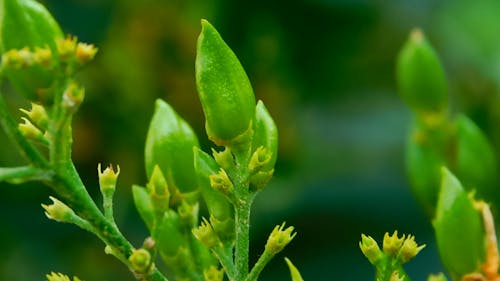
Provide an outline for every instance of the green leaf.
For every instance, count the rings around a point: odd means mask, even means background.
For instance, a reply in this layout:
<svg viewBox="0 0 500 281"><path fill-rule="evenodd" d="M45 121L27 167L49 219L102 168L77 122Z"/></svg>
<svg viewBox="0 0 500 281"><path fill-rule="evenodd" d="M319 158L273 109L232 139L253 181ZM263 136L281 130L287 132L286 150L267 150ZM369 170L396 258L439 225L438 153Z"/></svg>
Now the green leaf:
<svg viewBox="0 0 500 281"><path fill-rule="evenodd" d="M151 177L154 165L158 165L166 178L169 188L174 188L183 193L194 191L197 185L196 176L194 169L193 157L193 147L198 146L198 141L196 136L189 124L177 114L171 106L159 99L156 101L155 112L150 123L145 146L145 164L148 177Z"/></svg>
<svg viewBox="0 0 500 281"><path fill-rule="evenodd" d="M397 61L397 80L401 97L409 106L413 110L420 113L441 113L445 111L447 106L447 84L444 71L440 61L436 53L423 34L421 30L414 30L400 52Z"/></svg>
<svg viewBox="0 0 500 281"><path fill-rule="evenodd" d="M438 249L443 263L446 268L454 280L459 281L463 275L478 271L485 258L485 248L484 233L481 216L478 210L475 209L473 199L466 193L458 179L448 169L442 168L442 183L436 213L436 217L433 224L435 230Z"/></svg>
<svg viewBox="0 0 500 281"><path fill-rule="evenodd" d="M44 48L49 47L53 54L57 54L56 40L64 37L59 26L52 16L43 5L33 0L0 0L0 50L3 53L11 49L19 49L27 47L33 51L35 47ZM55 76L50 71L39 66L32 66L32 67L17 70L11 69L6 70L6 75L16 90L31 100L41 100L40 89L49 87ZM57 56L53 55L53 59L57 61Z"/></svg>
<svg viewBox="0 0 500 281"><path fill-rule="evenodd" d="M228 143L236 140L241 135L247 132L250 126L255 113L255 97L249 80L244 70L236 56L229 47L223 40L215 28L207 20L202 20L202 30L197 43L196 70L196 81L200 99L206 119L206 128L208 136L214 143L221 146Z"/></svg>
<svg viewBox="0 0 500 281"><path fill-rule="evenodd" d="M292 281L303 281L303 279L299 271L292 263L288 258L285 258L285 260L289 268L291 275L291 277Z"/></svg>
<svg viewBox="0 0 500 281"><path fill-rule="evenodd" d="M134 202L139 214L149 230L151 231L153 229L155 218L155 214L151 200L148 192L146 188L135 185L132 186L132 191Z"/></svg>

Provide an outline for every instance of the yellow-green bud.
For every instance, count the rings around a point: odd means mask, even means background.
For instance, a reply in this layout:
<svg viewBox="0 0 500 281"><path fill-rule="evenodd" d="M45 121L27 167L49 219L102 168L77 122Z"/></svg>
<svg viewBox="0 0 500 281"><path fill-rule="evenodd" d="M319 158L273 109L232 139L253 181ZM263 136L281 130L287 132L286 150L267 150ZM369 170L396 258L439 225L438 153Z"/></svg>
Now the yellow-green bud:
<svg viewBox="0 0 500 281"><path fill-rule="evenodd" d="M43 106L35 103L31 103L31 109L32 110L28 111L24 109L20 109L20 111L27 115L32 122L38 127L44 130L48 129L49 119L48 114Z"/></svg>
<svg viewBox="0 0 500 281"><path fill-rule="evenodd" d="M204 274L205 281L222 281L224 277L224 270L222 267L219 271L216 266L210 266L209 268L204 270L203 274Z"/></svg>
<svg viewBox="0 0 500 281"><path fill-rule="evenodd" d="M52 65L53 59L52 52L50 48L46 47L45 48L35 47L34 58L35 62L46 68L48 68Z"/></svg>
<svg viewBox="0 0 500 281"><path fill-rule="evenodd" d="M74 217L76 217L76 215L73 210L62 202L55 198L51 196L49 198L54 202L50 205L46 205L44 204L40 205L45 209L45 214L48 218L59 222L72 223L74 222Z"/></svg>
<svg viewBox="0 0 500 281"><path fill-rule="evenodd" d="M214 231L209 221L204 218L203 218L201 223L198 227L193 229L192 232L195 237L204 245L208 248L212 249L221 244L221 243L218 236L217 235Z"/></svg>
<svg viewBox="0 0 500 281"><path fill-rule="evenodd" d="M446 276L442 273L438 273L440 274L430 274L428 277L427 281L447 281L447 280Z"/></svg>
<svg viewBox="0 0 500 281"><path fill-rule="evenodd" d="M76 57L77 61L81 64L84 64L92 60L95 56L98 50L93 44L79 43L78 43L76 47Z"/></svg>
<svg viewBox="0 0 500 281"><path fill-rule="evenodd" d="M264 165L263 170L269 170L274 168L277 157L278 151L278 132L277 127L272 117L265 106L263 102L259 100L256 106L255 116L254 133L252 147L252 151L254 151L260 147L264 147L270 155L270 160Z"/></svg>
<svg viewBox="0 0 500 281"><path fill-rule="evenodd" d="M73 58L75 54L76 50L77 42L78 41L77 37L68 35L65 39L60 38L56 41L59 57L61 62L67 62Z"/></svg>
<svg viewBox="0 0 500 281"><path fill-rule="evenodd" d="M235 161L234 157L230 148L226 146L224 150L219 152L214 149L212 149L212 153L213 157L218 165L222 168L226 170L228 170L233 169L235 165Z"/></svg>
<svg viewBox="0 0 500 281"><path fill-rule="evenodd" d="M415 241L415 237L411 235L408 235L406 239L404 241L401 247L397 256L398 259L401 263L402 264L406 263L417 255L426 245L420 245L419 247Z"/></svg>
<svg viewBox="0 0 500 281"><path fill-rule="evenodd" d="M359 243L359 246L364 255L366 256L370 263L374 265L378 263L384 256L383 252L380 249L377 243L372 237L363 234L361 235L362 239Z"/></svg>
<svg viewBox="0 0 500 281"><path fill-rule="evenodd" d="M210 183L212 187L213 188L218 191L225 195L229 198L232 198L234 190L234 188L233 184L231 180L225 171L226 170L220 169L219 172L210 176Z"/></svg>
<svg viewBox="0 0 500 281"><path fill-rule="evenodd" d="M64 107L72 111L76 111L76 110L84 100L85 92L84 88L80 86L76 83L74 82L70 82L63 94L63 103Z"/></svg>
<svg viewBox="0 0 500 281"><path fill-rule="evenodd" d="M18 127L23 136L24 136L29 139L34 140L45 142L46 140L43 133L26 118L22 117L22 121L23 119L24 123L19 124Z"/></svg>
<svg viewBox="0 0 500 281"><path fill-rule="evenodd" d="M30 52L28 48L27 49L26 47L19 50L15 49L12 49L8 51L2 55L2 63L4 67L12 69L18 69L25 68L31 66L34 62L35 59L33 53Z"/></svg>
<svg viewBox="0 0 500 281"><path fill-rule="evenodd" d="M269 163L272 159L272 153L266 148L262 146L259 146L254 152L251 157L250 161L248 165L249 171L251 174L256 173L262 169L264 167L269 164Z"/></svg>
<svg viewBox="0 0 500 281"><path fill-rule="evenodd" d="M294 227L290 226L285 229L285 221L282 225L278 225L274 228L269 237L265 246L265 250L271 254L276 254L283 250L285 246L289 244L296 235L298 233L294 232L293 233Z"/></svg>
<svg viewBox="0 0 500 281"><path fill-rule="evenodd" d="M393 235L389 235L389 234L390 233L386 232L383 239L383 250L388 256L392 257L396 257L402 245L405 240L405 236L404 233L400 239L398 236L398 232L396 231L398 230L394 231Z"/></svg>
<svg viewBox="0 0 500 281"><path fill-rule="evenodd" d="M129 258L129 261L131 266L134 271L135 272L141 274L147 273L152 267L152 260L150 252L146 250L141 248L141 249L134 250L132 254Z"/></svg>
<svg viewBox="0 0 500 281"><path fill-rule="evenodd" d="M252 191L259 191L264 188L271 179L274 173L274 169L272 169L268 171L260 171L250 176L250 180L251 186Z"/></svg>

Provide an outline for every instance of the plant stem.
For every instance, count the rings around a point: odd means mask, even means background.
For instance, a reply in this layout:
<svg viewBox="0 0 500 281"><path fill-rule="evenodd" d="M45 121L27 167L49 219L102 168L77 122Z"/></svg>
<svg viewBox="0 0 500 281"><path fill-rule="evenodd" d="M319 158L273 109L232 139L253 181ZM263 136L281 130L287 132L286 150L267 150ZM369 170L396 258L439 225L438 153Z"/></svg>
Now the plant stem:
<svg viewBox="0 0 500 281"><path fill-rule="evenodd" d="M269 251L264 251L264 252L260 257L254 266L245 280L246 281L256 281L260 274L264 268L274 256L274 255L268 252Z"/></svg>
<svg viewBox="0 0 500 281"><path fill-rule="evenodd" d="M248 273L249 237L249 230L250 208L251 203L250 196L243 197L237 197L237 201L235 205L236 242L235 245L235 267L236 271L235 276L235 280L239 281L245 279Z"/></svg>

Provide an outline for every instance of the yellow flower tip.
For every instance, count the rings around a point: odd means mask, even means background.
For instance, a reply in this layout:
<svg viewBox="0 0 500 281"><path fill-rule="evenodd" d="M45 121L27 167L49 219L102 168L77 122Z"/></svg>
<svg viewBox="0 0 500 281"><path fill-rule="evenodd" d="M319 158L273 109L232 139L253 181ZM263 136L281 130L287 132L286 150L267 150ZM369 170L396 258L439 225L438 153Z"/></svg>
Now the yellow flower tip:
<svg viewBox="0 0 500 281"><path fill-rule="evenodd" d="M218 173L214 174L215 175L210 175L210 181L211 187L229 197L233 194L234 187L232 182L225 170L221 168Z"/></svg>
<svg viewBox="0 0 500 281"><path fill-rule="evenodd" d="M290 226L285 229L285 221L283 224L275 227L271 233L266 244L265 249L267 251L274 254L278 253L283 250L285 246L289 244L297 234L294 230L294 226Z"/></svg>
<svg viewBox="0 0 500 281"><path fill-rule="evenodd" d="M51 65L52 59L52 50L51 52L50 48L46 47L45 48L35 47L34 58L35 61L44 67L48 67Z"/></svg>
<svg viewBox="0 0 500 281"><path fill-rule="evenodd" d="M14 69L18 69L28 67L32 65L34 61L34 57L32 52L26 47L25 48L19 49L13 49L8 51L2 55L2 63L5 67Z"/></svg>
<svg viewBox="0 0 500 281"><path fill-rule="evenodd" d="M404 236L403 234L401 238L398 237L398 232L396 231L398 230L394 231L393 235L388 235L390 234L386 232L384 236L383 243L383 250L388 256L395 257L399 251L405 239L405 234Z"/></svg>
<svg viewBox="0 0 500 281"><path fill-rule="evenodd" d="M365 255L371 264L376 264L383 256L383 254L379 247L377 243L372 237L362 234L361 236L362 238L360 242L359 241L359 246L364 255Z"/></svg>
<svg viewBox="0 0 500 281"><path fill-rule="evenodd" d="M120 168L118 164L117 167L116 173L111 164L103 171L102 172L101 165L99 162L98 167L98 172L99 182L101 190L115 190L117 179L120 173Z"/></svg>
<svg viewBox="0 0 500 281"><path fill-rule="evenodd" d="M401 262L402 264L406 263L417 255L426 245L420 245L419 247L415 241L415 237L411 235L409 235L403 243L400 249L398 254L398 258Z"/></svg>
<svg viewBox="0 0 500 281"><path fill-rule="evenodd" d="M57 49L59 56L60 60L64 62L64 61L68 61L72 56L74 56L77 44L77 37L69 35L64 39L59 39L56 41Z"/></svg>
<svg viewBox="0 0 500 281"><path fill-rule="evenodd" d="M195 227L192 231L193 235L208 248L211 249L220 244L220 242L219 238L213 229L213 228L209 222L206 218L202 218L202 220L201 225L196 228Z"/></svg>
<svg viewBox="0 0 500 281"><path fill-rule="evenodd" d="M88 62L94 58L98 50L93 44L82 43L78 43L76 47L76 57L79 62L83 64Z"/></svg>
<svg viewBox="0 0 500 281"><path fill-rule="evenodd" d="M53 203L49 205L41 204L42 207L45 211L45 215L50 219L60 222L72 222L72 217L75 215L73 210L62 202L55 198L51 196L49 197L52 202Z"/></svg>
<svg viewBox="0 0 500 281"><path fill-rule="evenodd" d="M51 273L46 275L47 281L70 281L70 278L67 276L61 273L57 273L51 272Z"/></svg>

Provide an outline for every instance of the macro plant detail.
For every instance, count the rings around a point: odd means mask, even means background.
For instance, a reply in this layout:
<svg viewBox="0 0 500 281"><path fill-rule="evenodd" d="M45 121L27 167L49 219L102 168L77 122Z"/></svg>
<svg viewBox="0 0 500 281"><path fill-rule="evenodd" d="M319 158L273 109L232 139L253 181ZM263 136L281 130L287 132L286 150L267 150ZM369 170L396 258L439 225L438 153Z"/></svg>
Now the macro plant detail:
<svg viewBox="0 0 500 281"><path fill-rule="evenodd" d="M474 122L465 115L453 112L449 106L447 84L444 70L436 53L421 31L417 29L412 32L398 56L396 71L400 95L412 112L413 122L406 146L406 166L413 194L431 220L441 260L450 277L455 281L490 280L499 280L499 256L495 224L498 210L497 167L494 150L485 135ZM400 260L387 262L384 256L389 256L385 244L404 245L408 239L398 238L396 231L392 243L386 242L391 236L384 236L384 251L380 250L372 238L363 235L360 248L368 259L376 268L376 280L411 280L400 266L404 263ZM444 274L429 275L428 281L443 281L448 279ZM411 252L415 255L421 248L413 244Z"/></svg>
<svg viewBox="0 0 500 281"><path fill-rule="evenodd" d="M272 231L260 257L251 268L249 264L250 211L254 198L272 178L277 155L278 133L273 119L262 101L256 101L249 79L239 61L214 27L206 20L201 21L202 30L198 40L196 62L196 81L200 100L205 114L207 135L216 146L209 154L201 150L197 137L187 122L165 101L157 100L145 143L145 167L148 179L145 184L132 186L133 201L150 234L140 247L133 246L122 233L114 218L113 201L119 175L126 172L110 165L104 168L99 164L97 169L102 202L101 208L89 194L72 160L72 119L85 97L85 89L76 79L77 72L93 59L97 52L95 45L80 42L73 36L64 36L58 24L44 6L33 0L2 0L0 4L0 50L2 54L0 81L6 80L15 90L31 103L31 109L20 109L25 116L20 124L14 117L0 94L0 122L7 135L17 146L27 162L24 166L0 168L0 180L14 184L35 181L50 187L54 195L50 197L51 203L41 204L48 218L60 222L70 223L94 234L105 244L105 253L114 256L126 266L138 280L194 280L217 281L225 280L246 281L257 280L262 270L274 256L283 250L296 235L292 226L278 225ZM303 280L296 267L286 258L293 281ZM50 281L71 280L67 275L52 272L45 277ZM167 273L161 272L156 263L160 258L167 268ZM208 211L201 220L200 215L205 207Z"/></svg>

